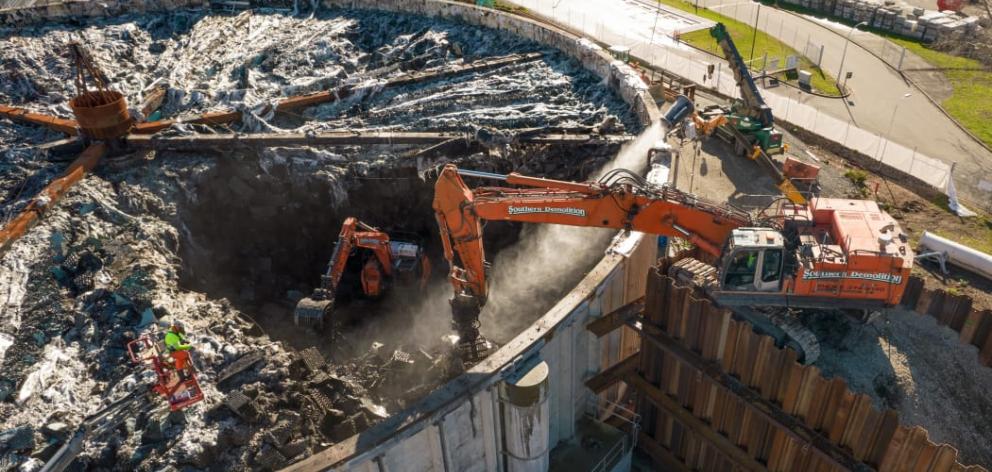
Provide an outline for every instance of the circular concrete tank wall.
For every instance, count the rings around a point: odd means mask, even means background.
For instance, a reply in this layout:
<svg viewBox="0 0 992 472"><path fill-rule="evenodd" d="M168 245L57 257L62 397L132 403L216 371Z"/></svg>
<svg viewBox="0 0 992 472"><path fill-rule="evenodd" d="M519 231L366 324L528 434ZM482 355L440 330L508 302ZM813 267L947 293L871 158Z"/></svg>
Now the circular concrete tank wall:
<svg viewBox="0 0 992 472"><path fill-rule="evenodd" d="M278 323L244 323L244 300L285 296L323 265L335 232L334 221L352 211L410 220L426 229L431 212L405 213L399 207L416 199L423 208L430 191L418 149L393 146L386 151L372 147L331 152L253 147L244 143L206 153L185 153L173 149L198 130L197 125L179 124L162 140L131 139L132 145L158 150L158 158L144 163L142 152L111 158L46 214L44 221L2 257L0 292L9 303L0 337L5 378L0 380L0 413L14 421L77 423L100 399L125 393L139 379L121 359L120 345L158 320L185 319L193 332L201 360L211 366L229 365L259 347L250 341L260 328L277 331ZM537 260L522 250L522 261L564 272L581 283L534 323L528 317L483 319L484 327L500 331L502 347L486 360L424 397L424 390L403 393L419 398L367 431L348 437L348 431L362 431L368 424L337 418L349 428L332 427L336 445L294 466L304 469L335 465L360 468L377 461L391 470L465 470L473 463L494 470L506 451L506 432L498 428L509 407L500 386L505 378L512 385L538 365L546 366L548 376L542 381L547 420L537 430L524 427L530 444L554 445L570 436L585 399L581 377L599 368L601 355L616 356L616 346L604 346L583 332L584 322L638 295L635 283L653 258L653 244L640 244L640 235L617 241L608 256L600 258L611 234L599 234L595 243L541 226L535 239L551 240L555 249L584 246L590 261L574 266L574 253ZM298 431L286 436L319 400L279 379L303 376L317 361L309 353L293 354L272 346L245 393L255 404L255 413L237 409L219 386L207 383L208 409L187 417L139 415L133 430L116 438L95 440L86 452L91 464L136 464L148 457L203 467L229 448L252 449L254 463L284 466L288 457L304 455ZM656 123L658 111L634 72L591 43L523 18L451 2L329 2L327 6L409 13L498 31L514 45L531 42L557 49L551 73L583 67L581 87L595 97L605 84L627 103L625 123ZM270 117L262 102L322 86L317 82L276 87L282 56L262 52L240 67L210 66L207 53L195 56L201 63L164 62L166 72L178 70L195 79L196 73L213 71L210 80L237 90L218 94L188 93L201 85L190 79L167 98L167 117L213 110L236 103L242 118L236 129L249 134L314 122L308 133L350 124L347 120L323 123L321 117L350 111L336 103L321 107L315 115ZM39 48L29 42L11 59L13 78L0 87L0 98L37 110L56 110L63 68L59 54L34 58L57 48ZM534 155L526 146L498 154L503 161L494 165L474 156L490 155L484 147L458 163L504 173L512 169L574 180L591 175L604 156L578 148ZM99 50L118 60L127 50L120 69L156 74L141 61L173 47L156 32L155 18L134 27L116 18L109 18L114 45ZM12 157L0 188L14 209L23 204L18 185L26 180L25 195L46 178L47 167L34 176L22 158L35 151L23 141L3 152ZM205 15L224 29L254 22L275 38L295 25L269 10L261 14ZM256 412L271 412L272 433L254 444L230 418L231 409L246 421L257 420ZM2 20L59 18L78 3L0 14ZM53 135L19 124L0 129L0 140L50 141ZM328 400L381 414L381 406L361 404L357 389L333 375L323 381L342 384L343 395ZM115 74L131 104L141 104L147 81ZM413 116L410 108L384 110L368 115L385 128ZM623 167L640 167L650 136L634 143L624 155ZM171 30L190 31L198 14L179 13L168 20ZM396 157L398 153L418 155L402 168L386 172L376 163ZM173 450L151 447L169 437L183 438L198 430L207 441L183 440ZM344 161L366 184L343 188L339 163ZM48 77L18 71L29 63L45 63ZM113 2L83 15L116 15L121 6ZM348 208L331 208L345 192L357 203ZM62 35L59 26L43 25L37 35ZM442 124L463 133L466 122L448 118ZM370 199L377 182L386 181L390 191ZM445 106L415 95L427 111ZM33 413L23 413L43 397L49 406ZM76 382L60 377L63 371L85 372ZM493 112L486 123L500 123L508 117ZM264 83L263 96L253 95L252 83ZM475 136L476 141L498 142L501 136ZM285 315L260 303L261 314ZM464 43L456 49L471 51L480 45ZM275 270L289 276L276 280L269 276ZM224 277L251 282L236 286ZM573 87L568 80L547 86ZM416 462L401 459L415 450ZM494 49L480 57L508 53ZM274 52L290 41L275 41ZM604 113L591 108L583 117ZM311 194L305 205L292 203ZM67 302L51 303L56 293ZM514 72L533 70L528 63ZM249 223L268 220L264 228ZM172 8L159 1L153 8ZM231 33L213 39L223 43ZM494 223L488 233L501 233ZM131 444L116 443L130 436Z"/></svg>

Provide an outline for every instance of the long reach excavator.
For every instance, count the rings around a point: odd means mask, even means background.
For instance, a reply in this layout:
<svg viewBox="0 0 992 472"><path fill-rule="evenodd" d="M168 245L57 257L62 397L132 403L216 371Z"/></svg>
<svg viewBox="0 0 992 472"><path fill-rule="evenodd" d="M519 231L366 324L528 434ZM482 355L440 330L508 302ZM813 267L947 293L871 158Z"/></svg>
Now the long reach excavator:
<svg viewBox="0 0 992 472"><path fill-rule="evenodd" d="M780 343L790 345L810 363L820 354L817 339L783 308L851 310L864 320L867 314L898 304L906 287L914 259L908 238L895 220L871 201L815 198L803 206L783 199L755 215L727 205L714 203L668 186L656 186L624 168L611 171L595 182L571 182L531 177L513 173L508 175L462 170L448 163L438 175L433 204L454 291L450 302L455 330L465 357L471 358L479 336L479 315L488 298L487 271L482 237L483 219L619 229L681 238L694 244L703 253L699 259L686 257L673 264L669 275L704 292L715 302L750 320L757 318ZM508 186L468 188L462 177L503 181ZM773 306L778 313L765 312Z"/></svg>

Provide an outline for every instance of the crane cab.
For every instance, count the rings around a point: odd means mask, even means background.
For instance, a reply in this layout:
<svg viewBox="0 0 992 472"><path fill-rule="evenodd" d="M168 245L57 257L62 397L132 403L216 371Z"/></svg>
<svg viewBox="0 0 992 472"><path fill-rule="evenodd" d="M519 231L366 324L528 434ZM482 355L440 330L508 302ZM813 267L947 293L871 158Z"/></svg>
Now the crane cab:
<svg viewBox="0 0 992 472"><path fill-rule="evenodd" d="M778 292L781 288L785 255L784 238L779 231L769 228L739 228L732 231L731 235L724 247L720 260L719 283L722 291L731 291Z"/></svg>

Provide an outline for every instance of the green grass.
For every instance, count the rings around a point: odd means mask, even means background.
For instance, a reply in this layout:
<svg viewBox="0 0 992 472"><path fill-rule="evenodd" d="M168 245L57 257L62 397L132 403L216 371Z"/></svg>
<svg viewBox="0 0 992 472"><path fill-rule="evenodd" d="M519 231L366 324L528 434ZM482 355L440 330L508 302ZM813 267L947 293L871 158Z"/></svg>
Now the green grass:
<svg viewBox="0 0 992 472"><path fill-rule="evenodd" d="M952 96L940 104L955 119L987 145L992 146L992 100L992 71L948 70L944 71L954 90ZM918 40L895 35L891 32L872 27L862 28L885 38L896 44L905 47L931 64L935 67L949 69L973 69L982 67L978 61L932 50ZM854 22L818 11L787 3L776 3L770 0L762 0L763 4L777 8L829 19L853 26Z"/></svg>
<svg viewBox="0 0 992 472"><path fill-rule="evenodd" d="M659 0L661 3L725 25L745 61L751 60L752 45L755 58L762 58L767 51L769 60L777 57L781 65L785 65L787 56L792 55L800 57L800 68L812 72L812 88L818 92L830 95L841 95L834 78L820 69L794 49L764 32L758 31L756 35L751 26L708 9L702 8L696 10L692 3L685 2L681 0ZM722 57L723 53L716 40L710 36L708 30L701 30L681 35L681 40L694 46Z"/></svg>
<svg viewBox="0 0 992 472"><path fill-rule="evenodd" d="M933 50L918 42L900 38L888 37L890 41L905 47L935 67L945 69L943 73L953 86L953 94L941 103L942 107L959 122L987 145L992 146L992 72L987 69L977 60L960 57Z"/></svg>
<svg viewBox="0 0 992 472"><path fill-rule="evenodd" d="M956 229L952 231L943 230L938 226L928 230L940 236L965 245L988 254L992 254L992 217L978 209L974 218L960 219L963 223L967 225L967 229ZM952 215L957 216L949 209L948 196L940 195L930 201L936 206Z"/></svg>

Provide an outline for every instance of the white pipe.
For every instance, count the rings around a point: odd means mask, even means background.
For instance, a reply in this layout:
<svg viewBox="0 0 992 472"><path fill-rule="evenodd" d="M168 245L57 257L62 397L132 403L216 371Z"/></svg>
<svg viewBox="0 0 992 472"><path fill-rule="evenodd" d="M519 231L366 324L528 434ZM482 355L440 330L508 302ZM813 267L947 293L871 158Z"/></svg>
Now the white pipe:
<svg viewBox="0 0 992 472"><path fill-rule="evenodd" d="M931 233L924 231L919 244L934 251L945 252L949 261L953 264L966 269L990 279L992 279L992 255L985 253Z"/></svg>
<svg viewBox="0 0 992 472"><path fill-rule="evenodd" d="M518 378L505 381L503 385L503 405L502 412L503 418L505 454L507 463L506 469L510 472L543 472L548 470L550 446L550 410L548 401L549 377L549 365L543 361Z"/></svg>

